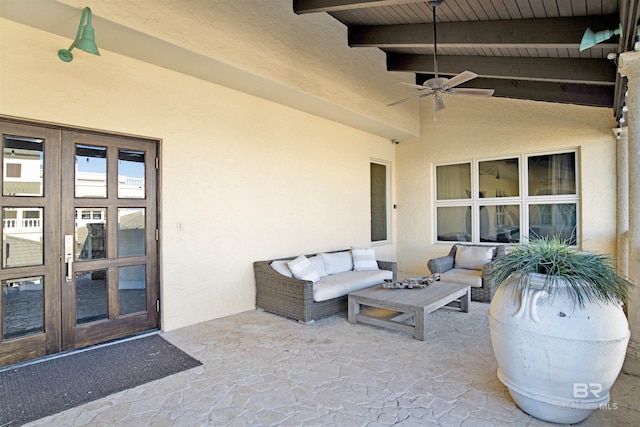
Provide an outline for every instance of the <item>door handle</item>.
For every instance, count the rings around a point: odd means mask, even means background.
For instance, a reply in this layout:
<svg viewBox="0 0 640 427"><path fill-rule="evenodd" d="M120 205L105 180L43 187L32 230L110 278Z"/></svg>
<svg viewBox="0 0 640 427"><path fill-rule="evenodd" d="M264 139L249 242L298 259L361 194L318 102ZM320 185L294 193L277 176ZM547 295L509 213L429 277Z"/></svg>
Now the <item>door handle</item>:
<svg viewBox="0 0 640 427"><path fill-rule="evenodd" d="M72 258L68 258L66 261L67 269L66 278L66 282L72 282L73 280L72 276L73 274L73 263Z"/></svg>
<svg viewBox="0 0 640 427"><path fill-rule="evenodd" d="M66 276L65 281L68 283L73 281L73 235L65 235L64 250L64 255L66 266Z"/></svg>

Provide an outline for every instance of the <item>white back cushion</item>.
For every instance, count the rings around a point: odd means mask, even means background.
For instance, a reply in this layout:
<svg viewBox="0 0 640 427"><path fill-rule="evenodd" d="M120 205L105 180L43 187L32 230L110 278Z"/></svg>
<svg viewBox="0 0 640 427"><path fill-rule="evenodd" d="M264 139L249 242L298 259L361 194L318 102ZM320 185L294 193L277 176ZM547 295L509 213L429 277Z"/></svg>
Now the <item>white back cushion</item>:
<svg viewBox="0 0 640 427"><path fill-rule="evenodd" d="M374 249L372 248L352 248L353 266L354 271L360 271L377 270L379 269Z"/></svg>
<svg viewBox="0 0 640 427"><path fill-rule="evenodd" d="M281 274L288 277L293 278L293 275L287 264L287 261L281 260L283 261L274 261L270 264L272 268Z"/></svg>
<svg viewBox="0 0 640 427"><path fill-rule="evenodd" d="M482 270L485 264L489 263L492 259L494 248L492 247L478 247L459 245L456 250L454 265L455 268L469 269L474 270Z"/></svg>
<svg viewBox="0 0 640 427"><path fill-rule="evenodd" d="M312 257L308 258L311 263L316 271L318 272L320 278L326 277L328 275L325 268L324 262L321 256L317 255Z"/></svg>
<svg viewBox="0 0 640 427"><path fill-rule="evenodd" d="M353 261L352 256L350 251L341 251L343 252L329 253L322 253L321 256L324 262L325 267L326 271L329 275L334 274L340 273L353 270Z"/></svg>

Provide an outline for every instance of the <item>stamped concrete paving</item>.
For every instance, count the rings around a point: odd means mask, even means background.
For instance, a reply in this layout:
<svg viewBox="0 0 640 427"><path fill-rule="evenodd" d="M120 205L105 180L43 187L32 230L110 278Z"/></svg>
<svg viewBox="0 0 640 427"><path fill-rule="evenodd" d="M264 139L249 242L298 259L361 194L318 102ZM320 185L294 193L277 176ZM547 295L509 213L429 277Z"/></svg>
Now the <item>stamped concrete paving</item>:
<svg viewBox="0 0 640 427"><path fill-rule="evenodd" d="M496 377L496 362L491 348L487 318L488 304L472 302L469 314L440 309L430 314L427 341L417 341L407 334L360 324L349 324L343 313L306 325L261 311L250 311L161 334L167 339L202 362L203 366L134 388L34 422L32 426L58 426L337 426L553 426L529 416L517 408L505 388ZM605 426L640 425L640 378L621 373L612 391L609 409L596 410L580 426Z"/></svg>

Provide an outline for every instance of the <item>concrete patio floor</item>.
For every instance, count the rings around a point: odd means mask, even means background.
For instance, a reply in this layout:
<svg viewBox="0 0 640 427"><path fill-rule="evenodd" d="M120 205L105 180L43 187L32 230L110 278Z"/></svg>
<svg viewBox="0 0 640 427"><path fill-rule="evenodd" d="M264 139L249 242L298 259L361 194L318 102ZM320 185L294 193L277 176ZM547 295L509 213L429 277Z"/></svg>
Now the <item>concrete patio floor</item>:
<svg viewBox="0 0 640 427"><path fill-rule="evenodd" d="M306 325L258 310L250 311L160 334L202 362L203 366L143 385L28 424L32 426L305 426L553 426L527 415L518 408L496 376L496 363L490 343L487 313L490 305L472 302L469 314L441 308L429 316L428 341L417 341L407 334L360 324L354 325L347 322L345 312ZM607 426L640 425L640 378L621 373L611 392L609 408L594 411L580 426Z"/></svg>

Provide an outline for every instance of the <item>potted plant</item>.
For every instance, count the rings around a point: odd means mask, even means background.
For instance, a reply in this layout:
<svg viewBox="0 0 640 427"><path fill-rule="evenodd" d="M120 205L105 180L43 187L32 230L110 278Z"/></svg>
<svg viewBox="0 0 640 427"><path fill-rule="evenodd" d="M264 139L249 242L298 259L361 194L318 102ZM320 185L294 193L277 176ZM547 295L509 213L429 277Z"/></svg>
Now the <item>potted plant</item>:
<svg viewBox="0 0 640 427"><path fill-rule="evenodd" d="M498 364L498 377L507 388L517 405L530 415L547 421L561 423L575 423L583 420L595 409L607 407L610 399L609 392L622 367L630 334L627 321L621 306L628 296L630 283L619 275L608 256L579 250L558 238L540 238L509 247L506 254L497 261L491 277L499 286L489 308L491 341Z"/></svg>

